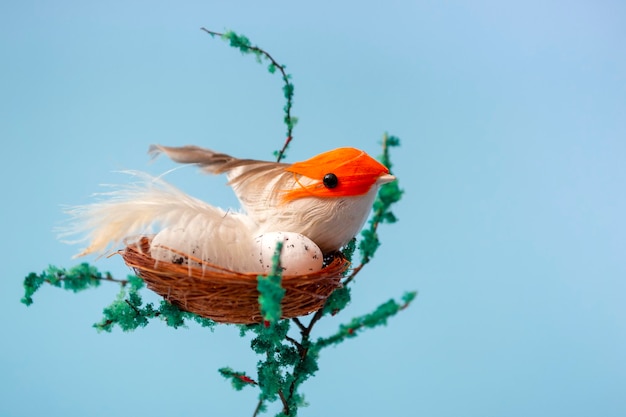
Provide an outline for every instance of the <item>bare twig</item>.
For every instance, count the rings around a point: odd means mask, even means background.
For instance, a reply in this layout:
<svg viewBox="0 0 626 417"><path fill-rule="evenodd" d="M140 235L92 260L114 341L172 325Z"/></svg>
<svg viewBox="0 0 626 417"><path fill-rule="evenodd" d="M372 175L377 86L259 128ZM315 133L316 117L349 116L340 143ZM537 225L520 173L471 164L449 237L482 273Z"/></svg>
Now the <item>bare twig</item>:
<svg viewBox="0 0 626 417"><path fill-rule="evenodd" d="M279 396L283 405L283 412L285 415L289 415L289 408L288 403L281 389L280 391L279 389L278 394Z"/></svg>
<svg viewBox="0 0 626 417"><path fill-rule="evenodd" d="M257 417L257 416L261 410L263 404L263 400L259 400L259 401L254 411L253 416L253 417Z"/></svg>

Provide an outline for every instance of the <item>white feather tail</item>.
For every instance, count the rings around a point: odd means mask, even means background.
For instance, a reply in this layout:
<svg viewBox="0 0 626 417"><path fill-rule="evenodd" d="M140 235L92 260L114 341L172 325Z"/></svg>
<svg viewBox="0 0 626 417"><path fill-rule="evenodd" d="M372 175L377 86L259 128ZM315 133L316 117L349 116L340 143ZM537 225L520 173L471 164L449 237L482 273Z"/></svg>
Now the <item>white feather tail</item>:
<svg viewBox="0 0 626 417"><path fill-rule="evenodd" d="M76 256L82 256L93 253L100 254L110 253L125 240L135 236L156 233L153 239L151 253L155 259L165 261L175 261L170 250L191 254L195 257L228 268L244 271L254 266L251 247L256 231L256 226L250 218L240 213L227 212L190 196L159 178L156 178L144 173L128 171L140 180L130 185L117 186L113 191L99 194L104 200L93 204L75 207L66 211L72 216L71 225L62 231L62 236L75 235L84 235L83 238L69 243L74 243L89 240L89 246Z"/></svg>

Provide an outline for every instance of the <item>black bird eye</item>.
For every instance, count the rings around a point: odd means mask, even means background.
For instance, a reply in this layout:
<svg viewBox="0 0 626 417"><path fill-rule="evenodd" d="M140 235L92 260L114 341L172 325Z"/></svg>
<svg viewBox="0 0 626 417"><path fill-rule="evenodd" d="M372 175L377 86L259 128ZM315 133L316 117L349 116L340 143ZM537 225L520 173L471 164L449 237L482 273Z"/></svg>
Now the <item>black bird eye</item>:
<svg viewBox="0 0 626 417"><path fill-rule="evenodd" d="M338 180L337 176L333 173L327 173L323 178L323 183L325 187L330 189L335 188L338 184Z"/></svg>

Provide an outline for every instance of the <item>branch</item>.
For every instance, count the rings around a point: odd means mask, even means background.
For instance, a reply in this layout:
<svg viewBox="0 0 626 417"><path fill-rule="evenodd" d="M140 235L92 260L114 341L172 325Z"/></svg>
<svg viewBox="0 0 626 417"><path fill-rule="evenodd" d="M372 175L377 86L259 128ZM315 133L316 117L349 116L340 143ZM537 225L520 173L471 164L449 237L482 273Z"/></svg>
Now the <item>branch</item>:
<svg viewBox="0 0 626 417"><path fill-rule="evenodd" d="M401 304L394 300L390 300L382 304L373 312L353 319L348 323L340 326L339 331L330 337L317 339L314 348L318 350L327 346L343 342L345 339L355 337L360 330L367 328L371 328L386 324L388 319L409 306L416 296L417 292L408 292L403 295Z"/></svg>
<svg viewBox="0 0 626 417"><path fill-rule="evenodd" d="M373 206L374 213L372 217L369 221L369 227L361 232L362 239L359 243L359 248L362 256L361 263L353 269L351 273L344 282L344 286L351 282L367 263L372 259L380 244L377 232L379 225L384 222L390 223L394 223L398 220L391 210L391 206L402 198L403 191L399 187L398 180L382 185ZM399 146L399 139L394 136L389 136L385 132L382 143L383 153L379 158L380 162L384 164L391 171L392 164L389 155L389 148Z"/></svg>
<svg viewBox="0 0 626 417"><path fill-rule="evenodd" d="M293 138L293 129L298 119L290 114L293 104L294 86L290 81L291 75L286 73L285 66L280 64L266 51L257 46L252 45L247 37L239 35L232 31L228 31L224 33L215 32L202 27L201 30L212 36L217 36L230 42L230 46L239 49L243 54L250 53L254 54L259 62L262 58L269 61L268 71L273 74L278 69L282 75L283 83L284 81L283 92L286 102L283 108L285 114L283 120L287 128L286 135L286 139L281 149L273 152L279 163L284 157L286 151Z"/></svg>
<svg viewBox="0 0 626 417"><path fill-rule="evenodd" d="M259 385L256 381L248 376L243 372L234 372L230 367L225 367L218 370L221 375L227 379L229 379L236 390L242 390L244 387L252 385Z"/></svg>
<svg viewBox="0 0 626 417"><path fill-rule="evenodd" d="M32 297L39 288L45 283L49 284L56 287L62 287L67 290L77 292L92 288L98 287L102 281L106 281L120 284L122 287L139 278L131 276L124 280L113 278L109 272L103 273L99 272L96 268L86 263L82 263L69 269L61 268L50 266L40 274L32 272L25 278L23 284L25 292L24 296L20 301L28 306L33 303Z"/></svg>

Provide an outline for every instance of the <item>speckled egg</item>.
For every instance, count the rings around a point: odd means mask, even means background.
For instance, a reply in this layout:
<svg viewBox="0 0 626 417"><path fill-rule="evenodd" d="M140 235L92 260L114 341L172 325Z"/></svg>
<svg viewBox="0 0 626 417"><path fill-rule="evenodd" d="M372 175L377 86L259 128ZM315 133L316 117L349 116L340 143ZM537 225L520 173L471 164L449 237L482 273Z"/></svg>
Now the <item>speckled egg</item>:
<svg viewBox="0 0 626 417"><path fill-rule="evenodd" d="M323 263L323 255L320 249L312 240L305 236L298 233L290 232L267 232L255 238L257 250L254 254L261 266L264 272L270 272L272 265L272 259L278 242L283 242L283 246L281 254L281 265L284 275L304 275L314 273L322 269Z"/></svg>

